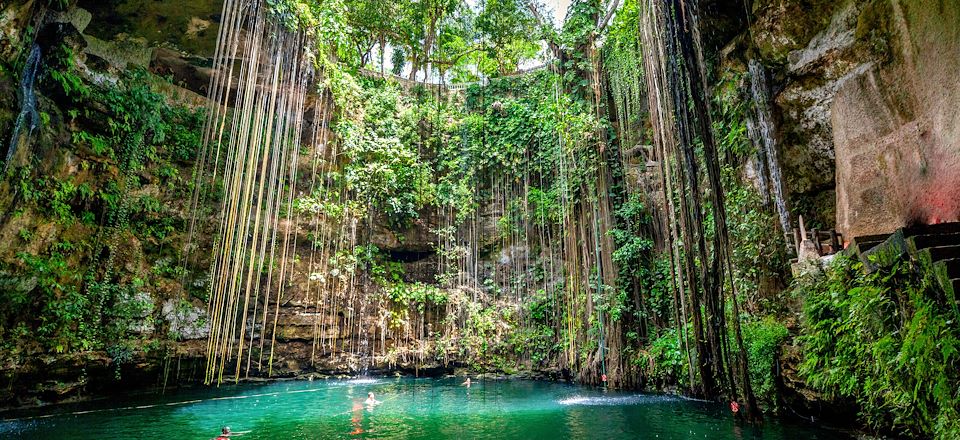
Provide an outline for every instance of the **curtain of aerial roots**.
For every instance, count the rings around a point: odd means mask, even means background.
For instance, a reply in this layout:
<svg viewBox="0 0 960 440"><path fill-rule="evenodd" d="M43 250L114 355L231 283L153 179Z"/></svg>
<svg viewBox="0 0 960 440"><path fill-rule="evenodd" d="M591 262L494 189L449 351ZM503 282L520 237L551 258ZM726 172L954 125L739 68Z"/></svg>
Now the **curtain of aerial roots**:
<svg viewBox="0 0 960 440"><path fill-rule="evenodd" d="M615 285L616 271L611 259L612 243L603 232L611 227L607 180L610 172L604 169L602 146L567 130L562 121L569 116L561 102L564 92L559 73L556 77L557 138L542 144L535 139L517 155L470 176L477 208L463 214L447 207L442 213L439 231L439 271L443 286L466 291L473 301L516 305L515 324L521 332L534 326L526 307L519 306L532 300L549 302L553 315L543 318L554 330L554 343L565 347L558 361L560 366L576 373L583 382L599 383L606 366L612 383L619 381L621 366L614 346L589 328L595 326L611 339L620 340L618 329L593 302L593 293ZM486 217L497 218L498 253L489 272L479 265L480 245ZM459 319L447 319L444 334L455 332L454 325L464 326L467 315L455 302L449 301L446 313ZM551 190L559 193L560 210L558 219L548 217L542 200L532 196L543 197ZM528 347L518 360L532 363L535 347ZM461 138L465 145L470 145L469 130L463 130ZM488 112L488 106L481 94L479 112ZM580 355L588 346L591 351L585 360Z"/></svg>
<svg viewBox="0 0 960 440"><path fill-rule="evenodd" d="M624 380L619 348L621 323L612 321L603 304L595 304L595 297L606 303L617 288L617 269L612 260L613 241L606 231L612 229L610 190L611 172L607 158L610 154L604 129L600 128L586 137L571 136L562 123L558 125L558 139L559 179L562 222L559 233L562 247L560 251L564 280L563 298L564 326L565 352L560 364L576 373L578 381L598 385L605 374L613 387L623 385ZM586 98L591 100L591 107L597 120L602 119L605 104L600 75L585 73L590 84ZM598 72L599 64L596 51L587 54L594 67L588 72ZM558 120L563 121L568 117L563 106L558 105ZM556 94L559 101L563 85L558 77ZM588 350L586 358L580 354Z"/></svg>
<svg viewBox="0 0 960 440"><path fill-rule="evenodd" d="M709 398L724 395L737 399L743 395L749 412L756 408L749 380L739 323L738 304L731 280L730 251L719 162L712 132L705 89L705 79L696 18L698 7L696 0L644 0L641 27L651 115L665 196L664 205L667 218L663 223L675 274L674 280L682 302L682 322L692 322L696 358L691 358L691 366L697 365L699 383L694 380L694 372L690 371L691 383L700 384L694 391ZM729 348L725 311L725 290L731 299L733 335L737 345L735 354ZM709 213L713 217L715 233L712 243L707 242L705 221ZM702 167L696 151L702 145ZM709 193L709 203L703 203L704 193ZM711 212L703 212L706 205Z"/></svg>
<svg viewBox="0 0 960 440"><path fill-rule="evenodd" d="M312 64L304 49L305 37L274 22L259 0L248 2L227 0L223 12L224 21L220 32L210 93L211 102L198 175L217 183L221 178L223 190L211 266L208 310L209 328L205 382L221 383L225 376L238 380L243 368L248 375L252 363L263 370L266 334L270 333L268 365L272 363L277 317L286 279L292 267L296 226L287 221L294 193L307 87L313 80ZM202 196L195 193L193 202L195 217ZM275 309L268 312L268 306L272 301Z"/></svg>

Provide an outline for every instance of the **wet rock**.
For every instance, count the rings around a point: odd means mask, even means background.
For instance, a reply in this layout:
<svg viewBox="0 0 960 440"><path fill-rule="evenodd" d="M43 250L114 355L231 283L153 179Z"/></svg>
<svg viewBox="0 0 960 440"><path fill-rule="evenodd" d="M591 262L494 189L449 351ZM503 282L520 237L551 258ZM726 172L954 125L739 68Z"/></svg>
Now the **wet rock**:
<svg viewBox="0 0 960 440"><path fill-rule="evenodd" d="M817 63L822 63L833 55L848 50L854 46L857 19L864 7L864 2L847 2L836 14L831 17L829 25L810 40L804 48L790 51L787 56L787 70L792 74L797 74L814 69Z"/></svg>
<svg viewBox="0 0 960 440"><path fill-rule="evenodd" d="M958 166L958 113L947 109L958 100L957 83L949 76L960 68L956 47L958 4L947 2L935 9L912 3L889 1L870 2L805 0L783 1L762 0L754 3L755 18L748 35L761 59L774 73L774 90L785 177L795 214L802 214L818 227L836 226L849 236L885 232L912 222L926 223L956 219L960 206L956 194L960 180L946 170Z"/></svg>
<svg viewBox="0 0 960 440"><path fill-rule="evenodd" d="M209 333L209 325L206 318L206 313L204 309L186 302L174 300L168 300L162 304L161 313L162 317L168 322L170 333L179 336L179 340L189 340L206 338Z"/></svg>
<svg viewBox="0 0 960 440"><path fill-rule="evenodd" d="M150 293L143 291L137 291L132 294L127 293L118 298L117 310L122 310L126 312L128 317L132 318L129 327L130 332L142 335L148 335L153 333L154 326L149 318L152 314L154 309L154 298Z"/></svg>
<svg viewBox="0 0 960 440"><path fill-rule="evenodd" d="M852 3L847 3L829 22L827 26L812 37L806 45L788 52L784 83L775 100L781 112L783 164L788 192L796 196L798 205L807 207L806 212L799 212L823 227L831 226L833 222L834 203L833 199L819 200L817 195L830 190L835 184L835 151L832 132L831 108L838 90L859 72L869 68L870 62L859 61L854 50L855 19L861 8Z"/></svg>
<svg viewBox="0 0 960 440"><path fill-rule="evenodd" d="M198 17L191 17L189 22L187 26L186 35L187 37L195 39L205 31L211 27L211 21L205 20Z"/></svg>
<svg viewBox="0 0 960 440"><path fill-rule="evenodd" d="M96 56L105 60L115 67L121 69L125 69L129 66L133 66L147 68L150 63L152 50L147 47L147 40L140 38L130 37L124 34L120 34L114 41L105 41L90 35L84 35L87 45L85 53Z"/></svg>
<svg viewBox="0 0 960 440"><path fill-rule="evenodd" d="M381 251L394 252L433 252L437 242L436 230L439 225L439 219L436 213L427 209L420 213L420 217L413 220L410 226L402 230L395 230L383 215L377 215L368 231L370 244L377 246Z"/></svg>
<svg viewBox="0 0 960 440"><path fill-rule="evenodd" d="M174 83L198 94L205 95L213 72L207 60L188 56L174 50L165 48L157 48L153 51L150 63L150 71L162 77L172 77Z"/></svg>
<svg viewBox="0 0 960 440"><path fill-rule="evenodd" d="M71 23L81 34L85 30L92 20L92 16L90 12L82 8L72 7L65 11L61 12L55 11L51 12L51 16L49 20L56 23Z"/></svg>
<svg viewBox="0 0 960 440"><path fill-rule="evenodd" d="M762 57L774 64L784 64L792 51L805 47L815 35L821 31L834 15L835 11L855 1L856 0L795 0L791 1L769 0L758 0L753 3L754 18L750 33L756 47Z"/></svg>
<svg viewBox="0 0 960 440"><path fill-rule="evenodd" d="M403 270L402 278L404 282L413 283L413 282L428 283L435 283L437 279L439 263L438 262L438 256L433 252L427 253L417 253L412 256L402 256L395 254L391 255L392 261L401 261ZM413 258L412 262L401 258Z"/></svg>
<svg viewBox="0 0 960 440"><path fill-rule="evenodd" d="M79 0L77 5L92 12L94 24L87 33L101 40L111 41L121 34L144 39L148 46L160 46L171 47L204 57L213 57L219 28L219 17L223 7L223 0L195 0L187 2L172 0Z"/></svg>

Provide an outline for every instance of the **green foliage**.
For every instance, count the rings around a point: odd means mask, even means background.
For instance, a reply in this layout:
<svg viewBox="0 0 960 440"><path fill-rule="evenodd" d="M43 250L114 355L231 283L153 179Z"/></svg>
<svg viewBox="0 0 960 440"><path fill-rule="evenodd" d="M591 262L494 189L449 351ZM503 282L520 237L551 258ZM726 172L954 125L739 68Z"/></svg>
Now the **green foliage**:
<svg viewBox="0 0 960 440"><path fill-rule="evenodd" d="M761 288L770 281L782 278L787 266L786 244L772 203L765 203L762 196L751 181L745 177L747 162L757 160L757 149L748 137L746 123L750 98L744 94L743 75L728 70L716 88L713 101L713 131L716 138L719 155L724 159L721 165L721 175L725 196L728 230L733 252L731 259L734 269L733 274L736 291L744 297L750 310L782 311L783 304L779 299Z"/></svg>
<svg viewBox="0 0 960 440"><path fill-rule="evenodd" d="M492 356L496 353L498 347L493 343L497 340L495 336L498 323L504 322L503 316L496 307L485 307L477 303L471 303L467 321L461 337L461 355L472 360L476 368L483 370L488 366Z"/></svg>
<svg viewBox="0 0 960 440"><path fill-rule="evenodd" d="M660 386L675 384L682 386L688 386L688 362L682 340L676 328L665 329L661 335L652 341L648 351L641 354L637 361L641 368L645 368L647 378Z"/></svg>
<svg viewBox="0 0 960 440"><path fill-rule="evenodd" d="M267 0L266 4L268 9L279 22L290 30L300 30L306 33L311 39L314 45L315 53L322 54L332 53L344 60L353 60L357 58L355 48L350 38L350 28L346 25L345 20L348 11L347 4L344 0L328 0L324 1L306 0ZM319 56L316 61L329 67L336 67L335 63L328 63L327 57Z"/></svg>
<svg viewBox="0 0 960 440"><path fill-rule="evenodd" d="M519 77L493 80L487 87L474 86L467 90L464 115L456 115L453 123L449 125L450 141L441 147L440 155L440 170L452 182L485 182L484 176L496 175L507 181L520 182L525 176L540 176L541 180L532 185L526 201L533 207L532 221L559 224L562 204L572 206L581 200L581 194L596 173L597 153L592 142L601 124L588 104L565 93L557 94L558 78L548 72L539 72ZM461 202L469 206L472 202Z"/></svg>
<svg viewBox="0 0 960 440"><path fill-rule="evenodd" d="M513 348L513 353L517 358L521 358L528 353L533 367L544 367L549 365L549 361L554 360L556 355L555 332L553 326L546 324L531 325L524 326L510 333L508 339L507 344Z"/></svg>
<svg viewBox="0 0 960 440"><path fill-rule="evenodd" d="M413 306L417 307L419 312L423 313L425 308L428 304L437 305L437 306L446 304L448 300L447 293L435 286L421 283L410 283L398 282L390 286L387 291L387 295L394 303L409 306Z"/></svg>
<svg viewBox="0 0 960 440"><path fill-rule="evenodd" d="M391 60L392 66L392 73L399 76L403 71L406 62L404 53L402 49L397 48L393 51Z"/></svg>
<svg viewBox="0 0 960 440"><path fill-rule="evenodd" d="M149 296L139 295L142 284L124 286L108 283L89 282L85 290L81 290L84 276L78 269L72 255L82 250L71 242L61 242L54 245L48 255L36 255L26 252L18 252L17 257L19 265L16 275L6 280L9 284L0 289L0 338L7 355L18 355L37 351L63 353L107 348L127 339L129 330L135 322L142 322L142 318L153 306Z"/></svg>
<svg viewBox="0 0 960 440"><path fill-rule="evenodd" d="M477 4L460 0L338 0L326 1L304 0L267 0L267 8L275 19L289 30L304 32L310 39L317 63L329 71L370 67L375 56L383 56L387 44L392 50L393 73L399 75L407 65L412 67L412 77L430 67L440 76L450 72L459 80L475 80L474 70L490 75L514 73L523 61L536 57L539 46L537 39L536 21L525 3L517 0L486 0Z"/></svg>
<svg viewBox="0 0 960 440"><path fill-rule="evenodd" d="M58 179L44 175L35 175L31 166L18 167L13 173L15 185L22 195L25 202L36 207L39 212L65 225L72 225L78 218L82 218L85 211L95 199L95 195L89 183L76 184L73 176L63 179Z"/></svg>
<svg viewBox="0 0 960 440"><path fill-rule="evenodd" d="M777 401L776 389L775 385L776 363L781 345L787 340L789 333L786 327L774 317L766 317L762 319L744 323L742 329L744 342L748 357L748 363L752 388L758 400L768 408L775 408Z"/></svg>
<svg viewBox="0 0 960 440"><path fill-rule="evenodd" d="M618 119L621 125L619 133L622 148L634 148L642 141L647 117L646 104L646 88L640 39L640 17L639 2L635 0L625 0L609 27L605 43L602 49L604 71L607 76L611 94L614 101Z"/></svg>
<svg viewBox="0 0 960 440"><path fill-rule="evenodd" d="M91 93L91 88L85 84L84 80L73 70L50 70L49 75L60 87L65 95L73 99L81 99L89 97ZM72 59L73 55L71 50L67 48L63 48L64 55L65 59L64 64L72 64Z"/></svg>
<svg viewBox="0 0 960 440"><path fill-rule="evenodd" d="M671 270L671 263L668 256L661 254L653 258L640 281L646 290L647 313L658 322L665 323L673 322L673 326L677 324L673 315L673 302L672 287L674 275Z"/></svg>
<svg viewBox="0 0 960 440"><path fill-rule="evenodd" d="M641 277L645 275L645 262L649 260L649 253L653 246L651 239L640 228L650 223L650 218L645 209L641 194L635 192L616 210L615 215L623 229L619 228L612 229L606 232L615 240L617 248L613 253L613 260L625 270L628 276Z"/></svg>
<svg viewBox="0 0 960 440"><path fill-rule="evenodd" d="M536 20L532 17L525 4L519 0L486 0L480 3L480 12L477 16L476 23L476 28L484 38L484 49L477 62L480 71L489 76L505 75L515 72L523 60L532 58L536 55L539 48L531 36L536 35Z"/></svg>
<svg viewBox="0 0 960 440"><path fill-rule="evenodd" d="M360 104L362 110L358 111L355 118L342 120L337 126L336 130L341 139L348 163L344 167L343 171L348 189L355 193L358 199L386 215L392 224L399 229L405 229L411 220L418 217L418 210L434 198L430 167L421 160L418 150L419 133L415 130L418 125L411 103L401 97L398 89L388 84L370 84L363 89Z"/></svg>
<svg viewBox="0 0 960 440"><path fill-rule="evenodd" d="M953 313L931 276L924 276L909 262L899 262L893 267L884 267L868 275L863 272L861 262L839 257L825 274L811 276L798 282L794 291L804 299L803 331L798 341L805 356L799 371L808 383L828 397L853 399L860 407L860 416L866 425L876 430L889 430L900 435L946 439L960 437L960 396L956 393L960 385L960 330Z"/></svg>
<svg viewBox="0 0 960 440"><path fill-rule="evenodd" d="M38 303L40 308L33 311L36 339L45 349L59 353L68 351L89 349L94 345L95 327L92 318L89 298L81 294L78 287L80 276L70 265L62 253L56 252L47 257L37 256L22 252L17 255L24 267L24 278L35 279L36 284L32 291L36 298L32 298L20 292L10 292L2 303L12 308L3 311L6 316L16 316L23 310L17 310L23 307L35 308ZM18 323L17 319L3 319L7 323Z"/></svg>
<svg viewBox="0 0 960 440"><path fill-rule="evenodd" d="M93 84L73 69L72 52L63 46L55 54L61 67L47 69L42 92L55 96L63 114L69 115L70 147L78 171L64 177L61 164L35 161L12 170L8 180L14 189L17 212L30 214L20 236L29 250L18 253L16 260L0 261L4 275L0 285L0 332L5 355L15 356L40 351L61 353L91 350L113 350L116 345L139 346L130 342L150 319L143 319L153 306L150 294L163 278L180 280L180 270L140 273L136 260L116 268L103 255L111 253L127 239L136 239L141 253L172 247L172 237L186 228L183 217L171 214L171 206L189 190L181 169L192 164L201 142L202 112L170 105L163 96L151 90L149 73L134 70L123 75L114 83ZM129 358L127 349L114 352L117 366ZM167 192L143 191L145 185L166 186ZM31 338L13 336L29 333ZM52 223L52 228L40 227Z"/></svg>
<svg viewBox="0 0 960 440"><path fill-rule="evenodd" d="M562 208L561 203L560 196L556 188L545 191L539 188L534 187L529 190L527 197L530 204L530 217L534 224L542 227L561 223Z"/></svg>

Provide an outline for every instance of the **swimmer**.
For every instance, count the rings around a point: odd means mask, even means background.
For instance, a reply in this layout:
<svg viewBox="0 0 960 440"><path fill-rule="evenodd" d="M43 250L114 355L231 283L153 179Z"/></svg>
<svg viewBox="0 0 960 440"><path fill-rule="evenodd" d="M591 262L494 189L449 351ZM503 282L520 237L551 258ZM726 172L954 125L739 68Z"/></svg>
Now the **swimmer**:
<svg viewBox="0 0 960 440"><path fill-rule="evenodd" d="M376 400L375 396L373 392L368 392L368 396L364 403L369 406L373 406L378 405L382 403L381 401Z"/></svg>
<svg viewBox="0 0 960 440"><path fill-rule="evenodd" d="M217 440L224 440L228 439L231 435L232 434L230 429L228 426L224 426L221 430L221 434L214 439Z"/></svg>
<svg viewBox="0 0 960 440"><path fill-rule="evenodd" d="M226 440L232 437L239 436L250 432L252 431L232 432L229 426L224 426L221 430L221 434L213 440Z"/></svg>
<svg viewBox="0 0 960 440"><path fill-rule="evenodd" d="M469 389L471 386L471 380L468 376L467 379L460 385L463 386L464 386Z"/></svg>

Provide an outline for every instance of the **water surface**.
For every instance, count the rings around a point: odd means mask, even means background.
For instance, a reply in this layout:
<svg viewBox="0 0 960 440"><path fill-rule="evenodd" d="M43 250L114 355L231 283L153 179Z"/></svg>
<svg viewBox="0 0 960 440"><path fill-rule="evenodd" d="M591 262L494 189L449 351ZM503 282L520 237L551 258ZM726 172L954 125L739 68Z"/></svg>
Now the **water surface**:
<svg viewBox="0 0 960 440"><path fill-rule="evenodd" d="M560 439L564 438L609 439L848 439L839 433L772 419L756 427L736 423L723 405L666 396L610 391L549 382L510 380L475 380L470 390L460 386L461 379L390 379L287 381L201 389L164 396L151 395L0 415L0 438L59 439L212 439L224 424L236 432L249 431L238 438L245 440L266 439L328 439L373 438L396 439ZM371 390L382 403L371 408L362 403Z"/></svg>

